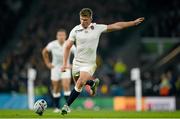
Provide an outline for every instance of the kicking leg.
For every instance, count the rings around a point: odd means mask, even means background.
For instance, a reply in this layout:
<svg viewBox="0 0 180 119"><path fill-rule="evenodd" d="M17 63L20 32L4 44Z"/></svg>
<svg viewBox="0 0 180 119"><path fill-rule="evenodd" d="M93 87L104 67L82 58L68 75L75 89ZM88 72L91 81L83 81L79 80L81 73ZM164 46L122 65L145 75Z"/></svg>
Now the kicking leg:
<svg viewBox="0 0 180 119"><path fill-rule="evenodd" d="M86 81L86 82L85 86L86 84L85 89L91 96L95 96L96 92L97 92L97 88L99 84L99 79L97 78L93 78L95 77L90 76L90 79ZM76 83L77 79L78 80L80 73L76 73L73 78L75 83Z"/></svg>
<svg viewBox="0 0 180 119"><path fill-rule="evenodd" d="M85 72L81 71L80 74L80 76L75 85L75 87L72 91L70 95L70 96L67 101L67 105L64 105L63 109L62 107L62 114L61 112L62 115L67 114L69 107L79 95L82 90L83 86L86 84L87 80L91 78L90 74L87 72Z"/></svg>
<svg viewBox="0 0 180 119"><path fill-rule="evenodd" d="M89 80L86 82L87 83L85 84L90 86L90 89L87 89L87 93L88 91L91 96L95 96L97 91L98 86L100 81L98 78L93 79L95 80Z"/></svg>

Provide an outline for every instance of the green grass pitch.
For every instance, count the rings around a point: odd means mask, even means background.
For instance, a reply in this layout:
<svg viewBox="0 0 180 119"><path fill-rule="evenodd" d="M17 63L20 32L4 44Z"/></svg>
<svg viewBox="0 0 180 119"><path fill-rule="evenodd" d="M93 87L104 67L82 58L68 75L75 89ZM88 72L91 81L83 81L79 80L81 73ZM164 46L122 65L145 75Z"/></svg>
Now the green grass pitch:
<svg viewBox="0 0 180 119"><path fill-rule="evenodd" d="M90 119L95 118L164 118L162 119L167 118L171 119L174 118L180 118L180 111L170 112L124 112L120 111L104 110L97 111L89 110L82 110L76 111L78 110L72 110L72 112L67 115L63 116L59 113L54 113L53 114L52 109L47 109L42 116L37 115L37 114L32 111L28 110L0 110L0 118L8 119L9 118L47 118L45 119L50 118L92 118Z"/></svg>

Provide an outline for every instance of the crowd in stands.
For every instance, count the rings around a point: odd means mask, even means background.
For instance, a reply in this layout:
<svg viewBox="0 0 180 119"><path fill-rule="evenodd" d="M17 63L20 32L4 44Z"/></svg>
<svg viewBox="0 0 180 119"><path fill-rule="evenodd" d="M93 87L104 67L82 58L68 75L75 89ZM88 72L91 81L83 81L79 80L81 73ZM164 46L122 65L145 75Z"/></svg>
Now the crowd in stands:
<svg viewBox="0 0 180 119"><path fill-rule="evenodd" d="M55 39L56 30L61 27L65 28L69 32L75 25L79 23L79 18L78 14L79 10L83 7L83 3L79 0L70 4L69 3L69 7L63 5L65 1L62 1L57 0L53 1L42 1L39 3L40 7L36 13L34 13L34 16L29 20L29 24L27 24L27 28L18 39L17 45L16 43L15 46L15 50L14 50L9 54L8 54L4 60L1 65L1 84L8 84L0 86L1 92L5 91L26 92L25 86L26 88L27 86L27 69L28 67L32 67L36 68L38 73L37 78L36 84L37 86L43 84L48 85L49 83L49 72L47 68L45 66L42 60L41 53L42 48L50 41ZM115 9L107 4L113 3L107 1L102 4L103 1L98 2L94 1L93 4L90 4L93 9L95 12L95 17L100 16L104 19L97 18L95 18L99 20L96 22L102 22L100 21L106 22L111 21L112 17L104 11L104 7L109 7L108 9L111 11L118 11L116 7ZM100 47L108 47L108 43L102 43L101 42ZM112 65L109 69L107 70L113 70L113 66ZM103 37L105 41L107 36L103 36ZM65 14L64 11L68 12L70 14ZM127 9L122 7L122 11ZM78 9L73 9L74 8L80 8ZM97 7L98 11L96 12ZM113 82L113 80L110 81ZM19 80L21 81L16 81ZM37 81L40 80L42 81ZM18 83L13 83L16 82Z"/></svg>
<svg viewBox="0 0 180 119"><path fill-rule="evenodd" d="M146 4L149 10L152 14L147 18L150 19L149 24L143 34L143 36L147 36L152 37L152 36L157 37L179 37L180 35L180 21L179 23L180 17L180 10L179 5L180 7L180 2L177 0L168 1L160 0L158 2L155 0L148 0Z"/></svg>
<svg viewBox="0 0 180 119"><path fill-rule="evenodd" d="M29 6L30 8L31 1L15 0L4 0L6 1L2 0L4 1L0 1L0 31L1 36L0 43L0 47L1 45L0 49L3 49L5 45L8 41L7 39L11 39L13 35L13 31L14 33L18 24L19 22L20 24L21 19L27 14L28 10Z"/></svg>

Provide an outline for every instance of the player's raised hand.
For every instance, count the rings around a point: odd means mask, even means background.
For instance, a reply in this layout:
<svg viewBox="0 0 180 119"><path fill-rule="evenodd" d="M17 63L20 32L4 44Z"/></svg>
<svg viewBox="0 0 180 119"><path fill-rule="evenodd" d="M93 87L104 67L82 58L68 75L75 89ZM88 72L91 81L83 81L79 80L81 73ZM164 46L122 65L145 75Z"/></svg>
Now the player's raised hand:
<svg viewBox="0 0 180 119"><path fill-rule="evenodd" d="M143 22L145 18L143 17L141 17L139 18L135 20L134 19L135 25L138 25Z"/></svg>

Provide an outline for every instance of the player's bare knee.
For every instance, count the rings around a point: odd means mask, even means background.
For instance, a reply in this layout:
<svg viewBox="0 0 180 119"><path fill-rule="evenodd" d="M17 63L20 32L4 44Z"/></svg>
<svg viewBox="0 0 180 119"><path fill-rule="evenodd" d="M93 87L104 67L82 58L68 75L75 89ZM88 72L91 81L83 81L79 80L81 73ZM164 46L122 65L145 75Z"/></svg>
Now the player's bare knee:
<svg viewBox="0 0 180 119"><path fill-rule="evenodd" d="M75 88L78 92L81 92L84 85L85 85L85 81L79 78L76 83Z"/></svg>
<svg viewBox="0 0 180 119"><path fill-rule="evenodd" d="M86 82L87 81L81 78L79 78L77 82L77 84L81 86L82 88L83 86L83 84L84 86Z"/></svg>
<svg viewBox="0 0 180 119"><path fill-rule="evenodd" d="M53 91L54 93L58 93L59 91L57 86L53 86Z"/></svg>
<svg viewBox="0 0 180 119"><path fill-rule="evenodd" d="M69 91L70 90L70 86L66 85L64 85L63 90L65 91Z"/></svg>

